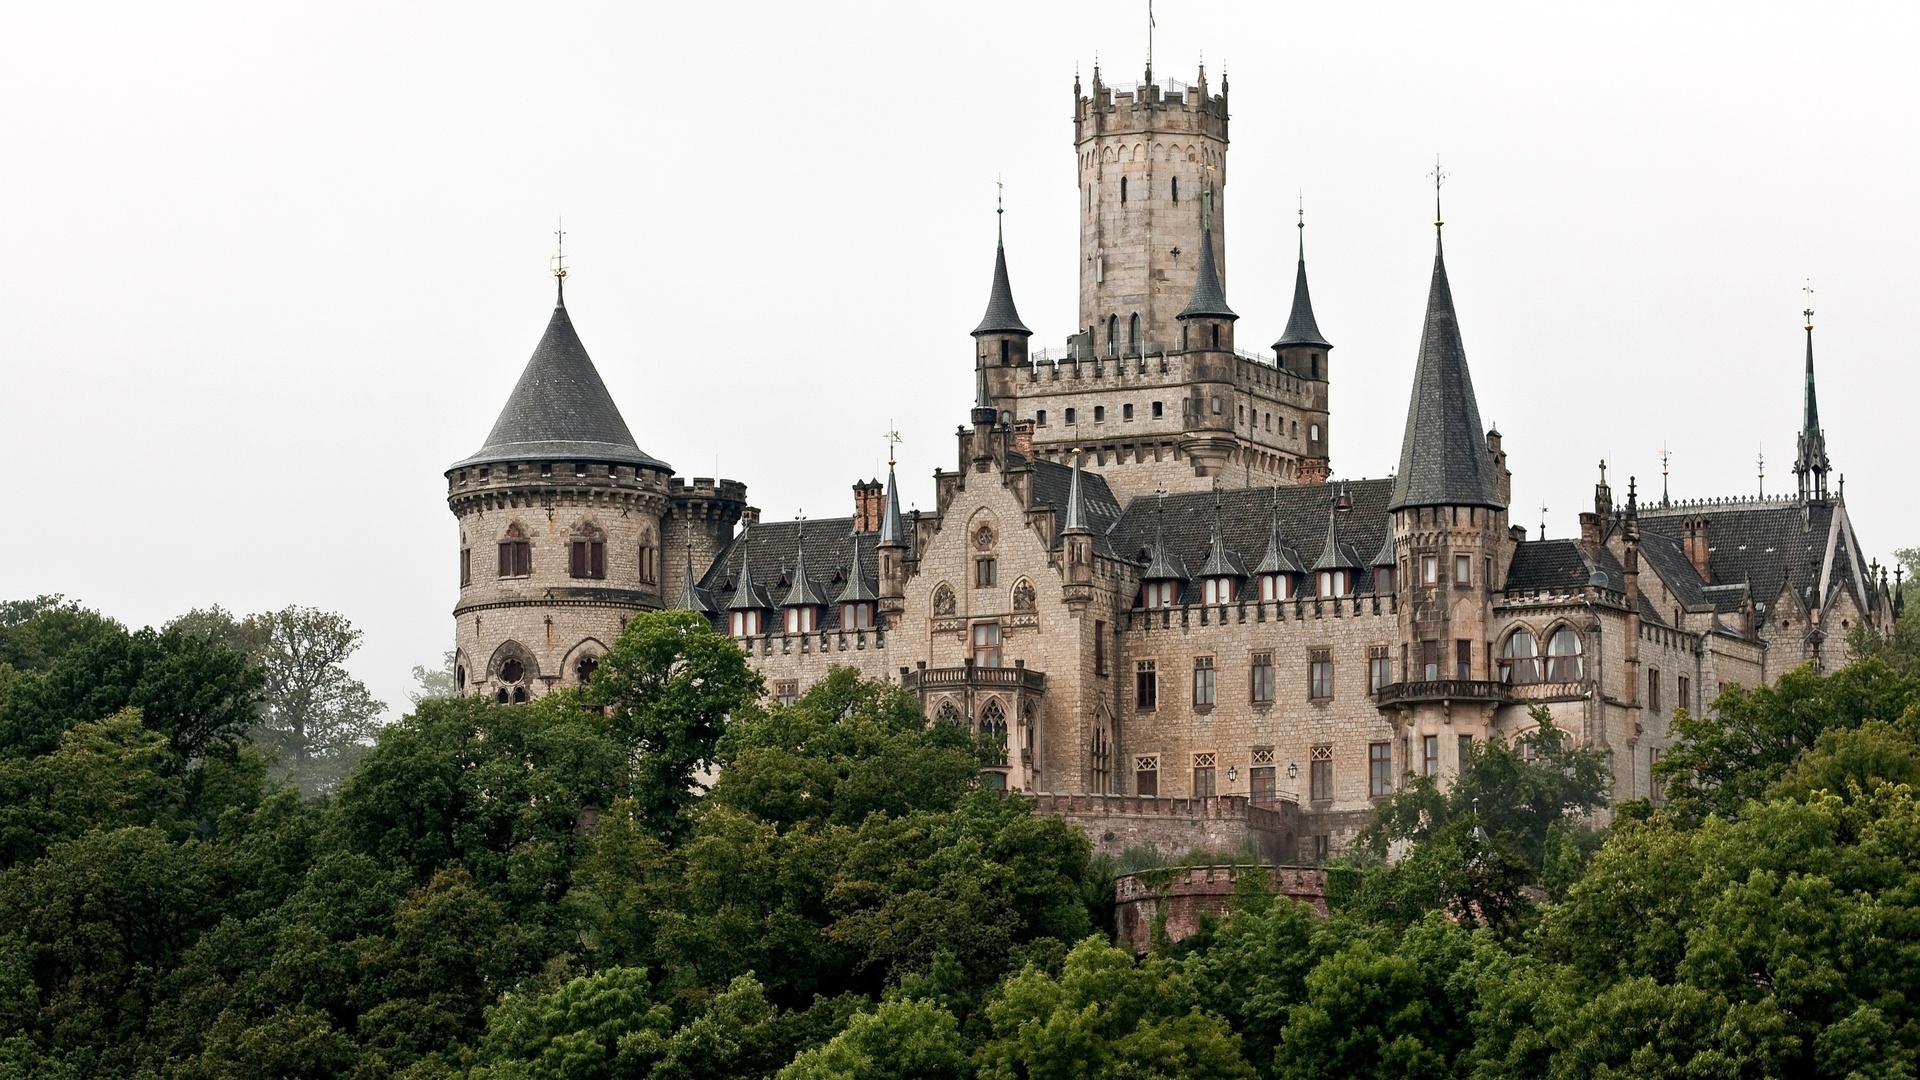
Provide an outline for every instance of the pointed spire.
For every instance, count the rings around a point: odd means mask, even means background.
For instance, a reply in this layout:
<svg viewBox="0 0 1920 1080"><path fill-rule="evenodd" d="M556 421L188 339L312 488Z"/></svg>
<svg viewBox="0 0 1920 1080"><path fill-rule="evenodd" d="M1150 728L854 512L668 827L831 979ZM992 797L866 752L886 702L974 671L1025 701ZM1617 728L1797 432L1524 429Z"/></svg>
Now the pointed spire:
<svg viewBox="0 0 1920 1080"><path fill-rule="evenodd" d="M1401 453L1389 511L1412 506L1446 505L1503 508L1479 413L1439 240Z"/></svg>
<svg viewBox="0 0 1920 1080"><path fill-rule="evenodd" d="M986 368L983 363L977 369L976 403L971 412L972 422L977 426L991 426L998 422L999 413L992 401L988 385Z"/></svg>
<svg viewBox="0 0 1920 1080"><path fill-rule="evenodd" d="M1230 577L1239 578L1247 575L1244 565L1237 555L1227 550L1223 527L1223 510L1220 489L1216 486L1215 490L1216 502L1215 512L1211 527L1208 556L1200 572L1201 577Z"/></svg>
<svg viewBox="0 0 1920 1080"><path fill-rule="evenodd" d="M809 579L806 566L805 518L799 521L799 531L795 566L792 571L790 586L780 606L784 608L791 607L823 606L823 600L819 591Z"/></svg>
<svg viewBox="0 0 1920 1080"><path fill-rule="evenodd" d="M993 278L988 307L982 320L971 334L976 337L991 334L1013 334L1030 337L1032 332L1019 317L1011 291L1005 256L1003 225L999 225ZM1002 203L996 210L997 221L1003 221L1004 207Z"/></svg>
<svg viewBox="0 0 1920 1080"><path fill-rule="evenodd" d="M1337 524L1339 511L1329 508L1329 523L1325 545L1322 552L1311 569L1315 571L1337 569L1359 569L1361 565L1345 544L1340 541Z"/></svg>
<svg viewBox="0 0 1920 1080"><path fill-rule="evenodd" d="M1279 486L1273 488L1269 542L1264 556L1253 572L1257 574L1291 574L1306 573L1306 568L1295 551L1284 543L1281 530Z"/></svg>
<svg viewBox="0 0 1920 1080"><path fill-rule="evenodd" d="M750 559L751 527L742 533L740 546L741 554L740 572L728 611L765 610L772 607L754 584L751 577Z"/></svg>
<svg viewBox="0 0 1920 1080"><path fill-rule="evenodd" d="M1148 565L1142 574L1142 580L1190 580L1182 560L1169 554L1164 542L1163 525L1165 491L1158 493L1156 508L1156 523L1155 538Z"/></svg>
<svg viewBox="0 0 1920 1080"><path fill-rule="evenodd" d="M1276 351L1293 346L1310 346L1329 350L1333 347L1326 342L1318 327L1312 307L1304 258L1304 214L1302 201L1297 227L1300 231L1300 238L1295 287L1289 320L1283 333L1273 346Z"/></svg>
<svg viewBox="0 0 1920 1080"><path fill-rule="evenodd" d="M882 545L905 545L904 534L896 481L894 463L890 456L888 474L885 491L882 519L880 525L878 543Z"/></svg>
<svg viewBox="0 0 1920 1080"><path fill-rule="evenodd" d="M1199 318L1218 318L1236 321L1238 317L1228 305L1217 272L1209 221L1203 231L1199 264L1192 296L1188 305L1176 318L1182 321Z"/></svg>
<svg viewBox="0 0 1920 1080"><path fill-rule="evenodd" d="M1075 449L1067 504L1062 532L1090 532L1082 491L1082 471L1080 454Z"/></svg>
<svg viewBox="0 0 1920 1080"><path fill-rule="evenodd" d="M688 517L685 521L685 564L682 588L674 609L704 613L711 613L712 605L702 596L695 577L691 543L692 521Z"/></svg>
<svg viewBox="0 0 1920 1080"><path fill-rule="evenodd" d="M628 464L647 469L671 471L670 466L641 451L580 339L561 297L556 303L546 329L480 450L453 467L512 461L567 461ZM556 281L564 281L564 267L555 270Z"/></svg>
<svg viewBox="0 0 1920 1080"><path fill-rule="evenodd" d="M835 603L846 603L876 601L879 596L867 583L862 566L860 551L860 535L857 530L852 534L853 550L846 583L835 599Z"/></svg>
<svg viewBox="0 0 1920 1080"><path fill-rule="evenodd" d="M1825 500L1827 496L1826 480L1830 465L1818 413L1814 367L1812 310L1810 300L1813 291L1809 282L1805 289L1809 299L1809 307L1803 313L1805 319L1806 347L1804 383L1803 427L1798 439L1798 452L1793 471L1798 479L1800 499L1804 502Z"/></svg>

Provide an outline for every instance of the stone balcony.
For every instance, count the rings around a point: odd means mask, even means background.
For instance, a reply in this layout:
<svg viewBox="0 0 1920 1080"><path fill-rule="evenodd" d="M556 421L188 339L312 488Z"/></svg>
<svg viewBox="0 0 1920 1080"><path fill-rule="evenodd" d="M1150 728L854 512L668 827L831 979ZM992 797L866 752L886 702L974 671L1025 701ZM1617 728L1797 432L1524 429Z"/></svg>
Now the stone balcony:
<svg viewBox="0 0 1920 1080"><path fill-rule="evenodd" d="M962 667L925 668L902 668L902 685L910 692L924 694L935 691L963 691L996 690L1021 691L1037 694L1045 690L1046 675L1017 663L1011 667L988 667L968 664Z"/></svg>
<svg viewBox="0 0 1920 1080"><path fill-rule="evenodd" d="M1508 685L1499 682L1484 680L1424 680L1386 684L1375 694L1376 704L1382 708L1421 703L1441 703L1509 704L1515 699Z"/></svg>

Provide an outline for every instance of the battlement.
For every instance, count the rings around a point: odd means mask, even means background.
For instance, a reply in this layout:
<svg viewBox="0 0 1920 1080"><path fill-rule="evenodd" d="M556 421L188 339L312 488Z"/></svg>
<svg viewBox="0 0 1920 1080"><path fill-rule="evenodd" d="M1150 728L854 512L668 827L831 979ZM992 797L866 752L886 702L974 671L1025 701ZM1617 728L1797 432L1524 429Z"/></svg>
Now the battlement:
<svg viewBox="0 0 1920 1080"><path fill-rule="evenodd" d="M1694 513L1710 510L1744 510L1799 507L1803 504L1797 495L1779 496L1736 496L1687 500L1672 500L1664 504L1643 504L1638 507L1638 514L1642 517L1659 517Z"/></svg>
<svg viewBox="0 0 1920 1080"><path fill-rule="evenodd" d="M1218 94L1210 94L1203 68L1196 85L1170 78L1151 82L1140 80L1124 84L1124 88L1106 84L1097 68L1090 93L1081 93L1076 82L1076 135L1079 140L1106 133L1178 131L1203 132L1225 141L1229 113L1225 79Z"/></svg>
<svg viewBox="0 0 1920 1080"><path fill-rule="evenodd" d="M746 484L737 480L694 477L690 481L674 476L667 482L666 493L677 502L692 500L714 500L741 503L746 501Z"/></svg>

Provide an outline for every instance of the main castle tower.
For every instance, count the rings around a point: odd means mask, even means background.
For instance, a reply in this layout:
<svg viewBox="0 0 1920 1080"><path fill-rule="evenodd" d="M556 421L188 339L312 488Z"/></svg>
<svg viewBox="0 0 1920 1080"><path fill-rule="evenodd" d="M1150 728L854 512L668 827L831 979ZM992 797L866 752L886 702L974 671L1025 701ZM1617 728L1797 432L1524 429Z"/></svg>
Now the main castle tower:
<svg viewBox="0 0 1920 1080"><path fill-rule="evenodd" d="M1327 476L1328 352L1312 313L1301 257L1291 321L1270 355L1240 350L1233 339L1237 317L1227 303L1226 163L1229 115L1226 79L1213 94L1203 67L1194 85L1145 78L1127 90L1109 87L1096 67L1090 93L1075 79L1074 135L1080 208L1079 328L1063 350L1028 353L1024 338L1004 342L999 335L1016 329L988 320L977 333L976 366L984 371L985 396L1037 457L1064 463L1082 450L1086 467L1102 474L1121 499L1152 492L1319 482ZM996 266L995 304L1005 289L1005 266Z"/></svg>

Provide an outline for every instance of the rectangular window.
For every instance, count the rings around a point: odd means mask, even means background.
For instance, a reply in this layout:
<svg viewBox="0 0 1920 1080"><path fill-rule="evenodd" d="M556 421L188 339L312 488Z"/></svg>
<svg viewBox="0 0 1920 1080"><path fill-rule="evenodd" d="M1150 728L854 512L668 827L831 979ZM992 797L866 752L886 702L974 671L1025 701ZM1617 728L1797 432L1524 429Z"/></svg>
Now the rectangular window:
<svg viewBox="0 0 1920 1080"><path fill-rule="evenodd" d="M1467 681L1471 679L1472 641L1460 638L1456 641L1455 672L1455 678L1460 681Z"/></svg>
<svg viewBox="0 0 1920 1080"><path fill-rule="evenodd" d="M1430 776L1437 776L1439 772L1439 737L1435 735L1425 735L1423 739L1423 775Z"/></svg>
<svg viewBox="0 0 1920 1080"><path fill-rule="evenodd" d="M871 602L858 601L842 605L841 618L841 629L865 630L873 628L873 606Z"/></svg>
<svg viewBox="0 0 1920 1080"><path fill-rule="evenodd" d="M460 552L459 567L460 583L463 588L471 584L471 550L463 547Z"/></svg>
<svg viewBox="0 0 1920 1080"><path fill-rule="evenodd" d="M1159 760L1157 755L1136 757L1136 778L1135 791L1138 796L1157 797L1158 791L1157 777Z"/></svg>
<svg viewBox="0 0 1920 1080"><path fill-rule="evenodd" d="M1464 586L1470 584L1471 560L1468 555L1456 555L1454 561L1454 584Z"/></svg>
<svg viewBox="0 0 1920 1080"><path fill-rule="evenodd" d="M1176 595L1175 582L1168 580L1147 581L1142 587L1142 606L1151 609L1171 608L1174 604Z"/></svg>
<svg viewBox="0 0 1920 1080"><path fill-rule="evenodd" d="M1193 757L1193 780L1191 796L1195 798L1207 798L1215 796L1215 755L1211 753L1195 753Z"/></svg>
<svg viewBox="0 0 1920 1080"><path fill-rule="evenodd" d="M1076 422L1076 409L1070 407L1065 410L1065 423L1073 426Z"/></svg>
<svg viewBox="0 0 1920 1080"><path fill-rule="evenodd" d="M1159 401L1153 401L1151 405L1152 418L1159 419L1163 417L1163 403Z"/></svg>
<svg viewBox="0 0 1920 1080"><path fill-rule="evenodd" d="M1651 710L1657 713L1661 710L1661 686L1660 673L1657 668L1649 668L1647 679L1647 686L1648 704Z"/></svg>
<svg viewBox="0 0 1920 1080"><path fill-rule="evenodd" d="M1096 675L1104 676L1109 673L1106 640L1106 622L1097 620L1094 623L1094 649L1095 671Z"/></svg>
<svg viewBox="0 0 1920 1080"><path fill-rule="evenodd" d="M1249 790L1250 800L1254 805L1265 806L1275 805L1278 801L1277 784L1275 767L1271 765L1249 767Z"/></svg>
<svg viewBox="0 0 1920 1080"><path fill-rule="evenodd" d="M1213 657L1196 657L1194 664L1193 689L1192 700L1196 707L1209 708L1215 704L1215 673Z"/></svg>
<svg viewBox="0 0 1920 1080"><path fill-rule="evenodd" d="M583 540L574 540L571 545L570 576L577 578L603 578L605 574L604 542L597 540Z"/></svg>
<svg viewBox="0 0 1920 1080"><path fill-rule="evenodd" d="M1310 780L1309 791L1310 799L1314 801L1330 801L1333 797L1332 746L1321 745L1310 748Z"/></svg>
<svg viewBox="0 0 1920 1080"><path fill-rule="evenodd" d="M1436 555L1423 555L1421 559L1421 580L1423 584L1431 585L1437 583L1438 577L1438 560Z"/></svg>
<svg viewBox="0 0 1920 1080"><path fill-rule="evenodd" d="M1142 711L1151 711L1157 707L1157 683L1156 660L1141 660L1136 662L1136 676L1135 699L1136 709Z"/></svg>
<svg viewBox="0 0 1920 1080"><path fill-rule="evenodd" d="M1457 741L1457 761L1460 769L1464 770L1472 759L1473 739L1471 735L1459 735Z"/></svg>
<svg viewBox="0 0 1920 1080"><path fill-rule="evenodd" d="M1386 742L1369 743L1369 795L1375 799L1391 795L1392 783L1391 744Z"/></svg>
<svg viewBox="0 0 1920 1080"><path fill-rule="evenodd" d="M1122 410L1123 414L1123 421L1132 421L1134 418L1134 407L1131 403L1123 404Z"/></svg>
<svg viewBox="0 0 1920 1080"><path fill-rule="evenodd" d="M658 550L650 545L644 544L638 549L639 581L644 584L656 584L658 579Z"/></svg>
<svg viewBox="0 0 1920 1080"><path fill-rule="evenodd" d="M1441 649L1440 642L1429 640L1420 642L1422 677L1424 681L1437 681L1440 677Z"/></svg>
<svg viewBox="0 0 1920 1080"><path fill-rule="evenodd" d="M1001 666L1001 652L1000 627L997 622L976 623L973 628L973 656L975 666L981 668L997 668Z"/></svg>
<svg viewBox="0 0 1920 1080"><path fill-rule="evenodd" d="M525 540L510 540L499 544L499 577L519 577L531 575L531 560L530 543Z"/></svg>
<svg viewBox="0 0 1920 1080"><path fill-rule="evenodd" d="M1252 654L1250 674L1250 700L1257 704L1270 704L1274 699L1274 684L1272 654L1268 652L1260 652Z"/></svg>
<svg viewBox="0 0 1920 1080"><path fill-rule="evenodd" d="M1388 646L1380 645L1369 647L1369 694L1377 694L1391 682L1391 662Z"/></svg>
<svg viewBox="0 0 1920 1080"><path fill-rule="evenodd" d="M1488 589L1492 589L1494 581L1493 568L1493 560L1491 556L1487 556L1483 558L1483 586Z"/></svg>
<svg viewBox="0 0 1920 1080"><path fill-rule="evenodd" d="M1103 405L1098 405L1094 407L1094 423L1103 423L1105 418L1105 410Z"/></svg>
<svg viewBox="0 0 1920 1080"><path fill-rule="evenodd" d="M1047 423L1047 414L1046 410L1037 410L1035 416L1035 423L1036 427L1045 427Z"/></svg>
<svg viewBox="0 0 1920 1080"><path fill-rule="evenodd" d="M1691 709L1690 686L1690 678L1683 675L1676 678L1676 702L1678 707L1685 709Z"/></svg>
<svg viewBox="0 0 1920 1080"><path fill-rule="evenodd" d="M1333 695L1333 666L1330 649L1316 649L1310 651L1310 698L1317 700L1330 699Z"/></svg>
<svg viewBox="0 0 1920 1080"><path fill-rule="evenodd" d="M776 685L776 696L780 705L789 706L796 702L799 695L797 680L777 680Z"/></svg>
<svg viewBox="0 0 1920 1080"><path fill-rule="evenodd" d="M975 587L980 588L995 587L997 580L997 560L991 557L976 558Z"/></svg>

